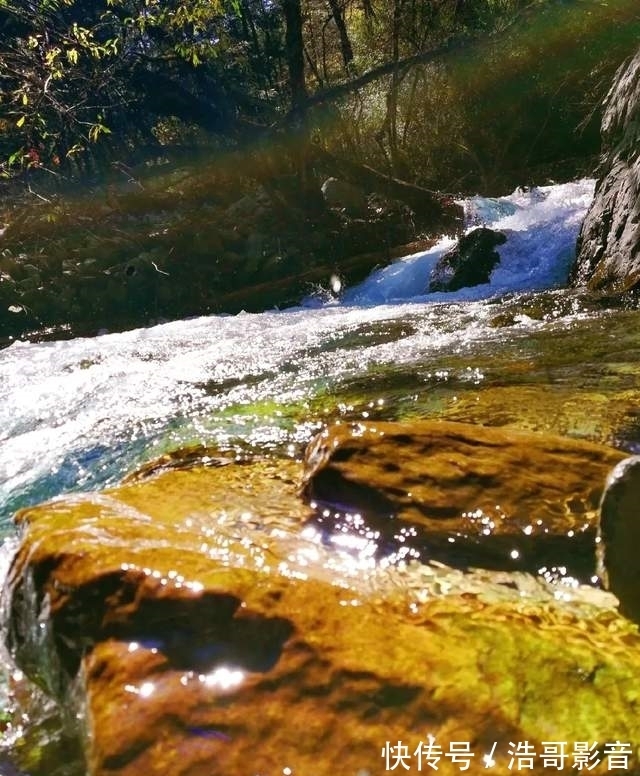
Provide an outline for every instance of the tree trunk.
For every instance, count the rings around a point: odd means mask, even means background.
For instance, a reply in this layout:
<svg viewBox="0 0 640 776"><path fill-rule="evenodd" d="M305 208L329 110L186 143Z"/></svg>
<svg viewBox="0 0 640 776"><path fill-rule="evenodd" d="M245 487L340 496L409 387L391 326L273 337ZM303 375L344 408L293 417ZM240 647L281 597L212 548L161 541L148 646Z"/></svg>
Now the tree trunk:
<svg viewBox="0 0 640 776"><path fill-rule="evenodd" d="M398 94L400 83L400 74L397 66L400 58L399 53L399 38L402 0L394 0L392 39L392 60L395 66L392 72L390 88L387 97L387 124L389 148L393 174L397 175L399 171L399 164L397 139L398 135L397 128Z"/></svg>
<svg viewBox="0 0 640 776"><path fill-rule="evenodd" d="M300 0L282 0L286 26L285 33L286 54L289 72L289 80L291 96L291 109L290 114L293 145L292 150L304 203L308 211L320 211L323 207L323 200L312 175L309 151L310 147L307 121L308 99L304 70L304 48L301 4Z"/></svg>
<svg viewBox="0 0 640 776"><path fill-rule="evenodd" d="M365 19L370 20L375 18L375 13L372 5L371 0L362 0L362 8L364 13Z"/></svg>
<svg viewBox="0 0 640 776"><path fill-rule="evenodd" d="M300 123L304 123L308 97L304 73L304 50L301 5L300 0L283 0L283 8L285 19L285 44L287 61L289 73L289 83L291 95L291 104L292 112Z"/></svg>
<svg viewBox="0 0 640 776"><path fill-rule="evenodd" d="M350 63L354 60L354 56L347 29L344 18L343 10L338 0L329 0L329 5L339 34L342 57L345 67L348 71Z"/></svg>

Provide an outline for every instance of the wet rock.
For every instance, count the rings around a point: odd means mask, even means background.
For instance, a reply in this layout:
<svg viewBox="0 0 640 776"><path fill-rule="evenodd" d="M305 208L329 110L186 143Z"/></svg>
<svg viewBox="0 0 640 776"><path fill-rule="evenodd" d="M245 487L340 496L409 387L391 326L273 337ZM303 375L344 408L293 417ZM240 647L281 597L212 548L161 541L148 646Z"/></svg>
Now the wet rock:
<svg viewBox="0 0 640 776"><path fill-rule="evenodd" d="M635 456L626 459L617 465L608 478L602 500L599 533L600 542L598 548L601 575L606 585L619 599L621 612L637 623L640 622L640 565L638 564L636 551L640 542L640 456Z"/></svg>
<svg viewBox="0 0 640 776"><path fill-rule="evenodd" d="M504 328L508 327L513 326L517 323L516 317L513 313L509 312L504 312L492 317L489 322L489 325L494 328Z"/></svg>
<svg viewBox="0 0 640 776"><path fill-rule="evenodd" d="M226 466L239 461L228 453L224 453L217 448L200 445L195 445L168 452L147 462L126 476L123 481L124 484L141 481L165 472L171 471L191 469L195 467L207 467Z"/></svg>
<svg viewBox="0 0 640 776"><path fill-rule="evenodd" d="M38 520L35 512L27 511L17 518L28 536L42 547L44 554L32 562L19 553L13 570L15 585L13 603L18 606L29 576L52 549L55 542L66 544L65 533L75 549L55 564L56 571L42 591L51 614L52 638L64 633L59 645L61 665L72 669L76 666L84 644L110 633L118 622L126 620L131 601L117 596L104 606L96 601L103 595L110 597L114 586L135 584L145 563L144 557L153 546L160 568L172 557L195 561L190 578L195 578L197 567L225 577L224 558L235 552L241 564L250 557L233 536L234 525L254 525L253 501L262 501L263 516L282 513L282 503L298 524L309 515L309 510L296 498L294 475L299 471L292 463L277 466L264 462L254 463L249 471L246 466L201 468L190 471L171 471L143 483L136 481L152 473L153 463L133 476L134 481L116 492L88 499L78 498L47 507L45 521ZM9 640L26 665L39 657L30 653L39 628L30 629L29 620L37 613L27 616L23 612L10 628ZM99 535L104 540L103 553L87 564L77 563ZM192 585L179 583L176 588L178 598L192 599L198 592ZM152 576L149 581L158 594L168 581ZM157 462L156 470L176 462L170 456ZM49 532L52 543L48 551L39 542ZM120 552L126 546L130 546L126 559ZM52 676L50 692L59 677ZM197 514L206 504L207 514ZM177 459L185 464L185 456L180 454ZM213 560L214 556L221 562L219 567Z"/></svg>
<svg viewBox="0 0 640 776"><path fill-rule="evenodd" d="M423 558L434 558L459 567L477 566L502 569L517 568L535 572L542 567L566 567L569 573L587 581L594 573L597 508L608 472L624 455L604 446L553 436L515 430L441 421L418 421L410 423L339 424L324 431L307 449L303 492L308 500L319 503L318 515L335 509L345 525L358 523L347 515L360 514L364 520L363 531L377 530L397 552L398 546L418 548Z"/></svg>
<svg viewBox="0 0 640 776"><path fill-rule="evenodd" d="M429 283L429 292L445 291L454 291L464 287L471 287L488 282L492 271L500 259L499 254L494 250L495 246L503 244L507 238L503 233L482 227L473 230L459 239L455 247L445 253L438 261L431 273Z"/></svg>
<svg viewBox="0 0 640 776"><path fill-rule="evenodd" d="M586 285L590 290L606 296L617 295L637 288L640 283L640 190L638 184L640 177L640 158L638 151L640 140L640 50L636 55L619 69L606 100L606 107L602 123L603 153L600 173L593 202L584 220L578 240L576 261L570 276L574 285Z"/></svg>
<svg viewBox="0 0 640 776"><path fill-rule="evenodd" d="M540 433L551 433L584 438L590 441L610 444L615 438L617 447L623 447L625 433L637 438L633 418L629 418L628 411L631 392L625 391L604 393L595 386L590 390L585 389L578 392L568 386L556 386L557 390L549 391L549 386L541 382L529 385L511 384L505 379L505 384L483 387L479 392L465 391L448 402L442 413L442 419L459 422L500 426L512 425L522 429ZM516 364L510 374L518 373Z"/></svg>
<svg viewBox="0 0 640 776"><path fill-rule="evenodd" d="M23 667L63 703L82 713L88 766L77 772L94 776L198 776L290 773L328 776L383 772L386 742L407 745L412 769L418 770L414 750L431 735L444 750L440 770L450 776L461 768L446 757L451 741L467 741L473 753L467 773L485 774L484 753L493 752L496 774L507 776L510 741L637 741L640 729L634 703L640 692L640 637L609 609L571 607L548 594L519 591L517 577L501 583L466 575L447 577L443 569L378 570L365 558L333 552L299 528L310 512L295 497L297 465L263 462L237 472L233 466L170 472L100 494L85 494L21 512L22 543L11 568L5 602L9 648ZM606 774L605 761L591 772Z"/></svg>

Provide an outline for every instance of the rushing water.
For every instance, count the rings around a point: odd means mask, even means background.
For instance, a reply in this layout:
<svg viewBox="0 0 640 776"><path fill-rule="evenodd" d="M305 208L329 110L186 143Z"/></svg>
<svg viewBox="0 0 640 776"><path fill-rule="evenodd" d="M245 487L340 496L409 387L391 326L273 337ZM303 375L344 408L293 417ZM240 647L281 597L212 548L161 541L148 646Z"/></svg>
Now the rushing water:
<svg viewBox="0 0 640 776"><path fill-rule="evenodd" d="M398 418L439 417L498 425L509 424L598 440L634 451L640 441L640 315L634 311L599 311L588 307L580 296L563 288L570 267L578 229L594 190L591 180L514 193L499 199L473 198L465 203L469 227L484 223L507 233L507 242L498 248L502 259L488 284L450 294L425 294L431 268L451 242L445 240L428 252L407 257L371 275L365 282L328 301L316 295L299 308L284 311L201 318L93 338L38 344L17 342L0 353L0 537L11 534L10 516L17 509L61 494L105 487L161 452L197 442L240 453L257 451L299 459L305 444L324 423L335 418ZM0 559L0 578L13 543L9 538Z"/></svg>
<svg viewBox="0 0 640 776"><path fill-rule="evenodd" d="M490 283L454 293L425 294L430 269L449 243L445 240L430 251L401 260L373 274L360 286L346 290L341 299L319 304L316 297L295 310L201 318L95 338L37 344L19 342L0 352L0 525L6 533L14 509L70 491L93 489L114 483L141 462L171 448L199 442L227 449L257 450L295 456L325 419L338 416L408 417L445 415L495 424L509 422L607 440L610 431L594 428L590 401L594 392L621 400L618 415L629 415L629 395L637 386L633 351L621 369L620 347L635 348L625 316L584 312L579 299L565 291L530 293L559 286L567 277L579 225L592 195L592 181L580 182L519 192L500 199L473 198L465 203L470 226L481 223L503 230L508 236ZM601 344L617 331L616 364L602 380L593 375L594 358L600 371L609 359ZM552 385L556 394L546 394L554 422L543 422L544 410L525 392ZM583 391L585 417L576 405L573 419L564 416L553 398L576 402L575 391ZM517 388L525 398L518 418L495 392L500 388L505 396L511 386L512 404L518 405ZM498 398L495 409L479 398ZM474 403L486 411L474 415Z"/></svg>

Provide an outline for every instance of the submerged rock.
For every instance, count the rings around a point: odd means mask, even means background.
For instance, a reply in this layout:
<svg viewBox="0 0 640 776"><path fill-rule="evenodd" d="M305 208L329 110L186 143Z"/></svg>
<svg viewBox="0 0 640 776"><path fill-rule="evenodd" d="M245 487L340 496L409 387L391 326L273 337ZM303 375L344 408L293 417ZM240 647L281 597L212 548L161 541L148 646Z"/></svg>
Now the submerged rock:
<svg viewBox="0 0 640 776"><path fill-rule="evenodd" d="M447 292L459 290L464 287L471 287L488 282L492 271L500 259L499 254L494 250L495 246L505 243L507 238L503 233L482 227L473 230L459 239L455 247L448 251L439 259L430 276L429 287L430 292L443 291Z"/></svg>
<svg viewBox="0 0 640 776"><path fill-rule="evenodd" d="M359 514L370 530L377 530L390 544L418 548L423 557L439 559L451 565L525 569L534 572L543 567L564 567L572 574L586 580L595 573L595 545L598 502L609 470L624 457L622 453L605 446L530 432L441 421L415 421L407 424L378 422L335 425L320 435L307 449L304 491L306 498L319 503L320 516L327 505L342 515Z"/></svg>
<svg viewBox="0 0 640 776"><path fill-rule="evenodd" d="M543 741L566 741L567 767L573 766L574 741L596 742L599 762L591 773L607 774L606 742L636 742L640 736L635 700L640 693L640 637L613 611L605 593L579 603L580 589L555 591L518 575L460 574L439 566L379 567L368 553L325 542L307 524L311 512L296 496L299 464L265 462L171 471L98 494L83 494L25 510L17 516L23 536L5 588L3 632L16 662L55 698L81 715L87 762L76 769L77 776L240 776L290 773L302 776L352 776L385 772L399 752L412 771L426 765L422 754L432 735L441 752L438 768L446 776L459 772L466 762L452 759L452 742L467 742L469 775L485 773L485 755L491 754L497 776L513 772L513 745L526 741L534 747L536 765L542 765ZM542 500L580 445L547 443L556 468L540 473L531 461L532 438L522 436L520 467L541 482L539 496ZM607 456L593 448L582 456L585 479L596 478ZM412 469L412 443L396 435L393 463ZM484 483L495 477L504 455L491 429L485 429L498 461L492 475L488 458L482 464ZM453 478L462 458L451 452L439 467ZM630 771L638 766L634 748L628 759Z"/></svg>
<svg viewBox="0 0 640 776"><path fill-rule="evenodd" d="M576 285L586 285L590 290L607 295L616 295L639 288L640 279L640 158L638 151L640 140L640 50L636 55L619 69L607 98L602 126L603 150L601 172L592 204L583 223L578 240L576 261L572 271L572 282Z"/></svg>

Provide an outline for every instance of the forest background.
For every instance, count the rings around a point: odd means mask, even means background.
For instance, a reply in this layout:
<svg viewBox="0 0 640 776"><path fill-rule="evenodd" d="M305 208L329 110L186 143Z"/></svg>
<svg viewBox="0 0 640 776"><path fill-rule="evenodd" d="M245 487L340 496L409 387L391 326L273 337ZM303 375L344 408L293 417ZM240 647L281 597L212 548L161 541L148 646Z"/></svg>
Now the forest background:
<svg viewBox="0 0 640 776"><path fill-rule="evenodd" d="M299 298L302 288L335 270L355 279L371 269L371 260L350 273L345 259L436 233L439 219L422 217L416 196L446 211L448 194L502 194L518 185L535 185L593 174L597 164L602 103L617 67L636 49L640 31L638 3L627 0L167 0L1 0L0 5L0 173L3 179L0 336L11 337L36 329L74 325L77 330L125 326L189 314L254 309ZM365 213L326 213L319 186L331 174L387 197Z"/></svg>

